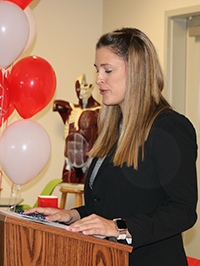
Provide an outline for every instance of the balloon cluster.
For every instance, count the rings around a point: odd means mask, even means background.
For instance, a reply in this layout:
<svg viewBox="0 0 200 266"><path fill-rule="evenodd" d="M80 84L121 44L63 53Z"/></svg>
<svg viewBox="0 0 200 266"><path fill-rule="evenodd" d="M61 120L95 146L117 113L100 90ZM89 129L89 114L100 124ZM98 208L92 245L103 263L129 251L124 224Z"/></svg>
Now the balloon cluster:
<svg viewBox="0 0 200 266"><path fill-rule="evenodd" d="M34 56L25 57L14 64L14 61L18 59L30 46L35 38L36 26L35 20L32 12L28 5L34 0L2 0L0 3L0 127L6 121L15 109L22 118L26 119L30 118L42 110L51 100L55 92L56 86L56 75L51 65L44 59L40 57ZM29 181L41 171L49 159L50 153L50 142L47 133L38 123L28 120L22 120L13 123L4 130L0 139L0 162L3 169L10 179L15 183L19 185L24 184ZM7 69L11 67L10 71Z"/></svg>
<svg viewBox="0 0 200 266"><path fill-rule="evenodd" d="M0 125L6 120L15 108L22 118L29 118L33 116L43 109L50 101L55 93L56 83L56 78L55 73L51 65L45 59L35 56L26 57L18 61L12 68L10 72L5 70L21 55L27 50L32 43L35 37L35 22L33 14L30 8L26 6L33 1L27 0L20 0L4 1L4 0L0 2L0 44L1 42L0 51L0 72L1 80L0 78L1 93L3 100L3 105L1 102L1 114Z"/></svg>

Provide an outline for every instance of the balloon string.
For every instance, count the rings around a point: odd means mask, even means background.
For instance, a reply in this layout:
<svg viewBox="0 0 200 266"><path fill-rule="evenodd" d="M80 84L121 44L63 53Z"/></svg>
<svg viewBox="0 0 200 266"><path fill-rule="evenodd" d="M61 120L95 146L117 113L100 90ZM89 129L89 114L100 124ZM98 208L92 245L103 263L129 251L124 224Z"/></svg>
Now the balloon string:
<svg viewBox="0 0 200 266"><path fill-rule="evenodd" d="M5 68L2 68L2 74L4 75L6 72Z"/></svg>
<svg viewBox="0 0 200 266"><path fill-rule="evenodd" d="M2 93L1 98L2 96L1 100L2 98L1 109L1 113L2 115L3 108L4 94L4 89L3 84L4 86L4 80L5 70L6 69L2 68L2 84L1 89L2 87Z"/></svg>
<svg viewBox="0 0 200 266"><path fill-rule="evenodd" d="M2 95L0 95L1 104L0 105L0 113L1 129L1 134L3 133L4 127L5 114L8 113L8 117L9 117L10 109L11 106L13 106L13 104L10 104L8 108L6 109L8 110L3 109L3 106L5 98L5 88L3 87L5 78L8 78L9 71L4 69L3 67L2 69L2 86L0 83L0 87L2 90ZM8 119L6 119L6 124L5 128L7 128L8 124Z"/></svg>
<svg viewBox="0 0 200 266"><path fill-rule="evenodd" d="M11 199L12 195L14 195L13 191L14 185L14 183L12 183L10 196L8 205L9 209L11 204Z"/></svg>
<svg viewBox="0 0 200 266"><path fill-rule="evenodd" d="M12 195L13 196L15 200L14 205L12 206L10 206L11 205L9 201L9 208L11 212L12 211L15 212L17 204L18 193L21 188L19 185L16 185L17 189L16 195L15 196L14 189L14 183L12 183L11 191L10 198L10 202L11 200Z"/></svg>
<svg viewBox="0 0 200 266"><path fill-rule="evenodd" d="M4 69L3 72L4 70L4 75L7 79L8 77L8 75L9 71Z"/></svg>
<svg viewBox="0 0 200 266"><path fill-rule="evenodd" d="M16 184L17 190L15 198L15 203L13 207L13 211L15 212L17 204L18 193L21 188L18 184L17 186Z"/></svg>
<svg viewBox="0 0 200 266"><path fill-rule="evenodd" d="M0 119L2 123L1 130L1 134L3 131L3 125L4 119L3 115L7 112L3 109L4 97L5 91L3 86L4 84L4 76L6 72L6 71L3 67L2 70L2 86L0 83L0 86L2 90L2 94L0 96L1 100L0 113Z"/></svg>
<svg viewBox="0 0 200 266"><path fill-rule="evenodd" d="M7 111L8 115L9 118L10 115L10 109L13 105L14 104L10 104ZM6 127L4 128L7 128L8 124L8 118L6 121Z"/></svg>

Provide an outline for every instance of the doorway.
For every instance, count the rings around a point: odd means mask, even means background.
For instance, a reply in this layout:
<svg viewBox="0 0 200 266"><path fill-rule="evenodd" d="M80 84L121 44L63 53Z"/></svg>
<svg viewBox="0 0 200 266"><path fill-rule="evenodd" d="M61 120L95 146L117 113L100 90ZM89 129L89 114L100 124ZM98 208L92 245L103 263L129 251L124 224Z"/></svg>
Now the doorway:
<svg viewBox="0 0 200 266"><path fill-rule="evenodd" d="M165 71L167 83L165 91L167 99L174 109L188 117L193 124L196 130L199 149L200 149L200 36L192 37L189 36L189 27L188 25L190 20L195 17L200 16L200 5L197 6L169 11L165 12ZM193 257L200 259L199 249L200 251L200 220L198 220L194 227L182 234L187 255ZM199 181L200 171L200 152L198 151L197 169L198 181ZM200 203L198 203L197 210L198 215L200 218ZM198 183L198 188L200 192L200 181Z"/></svg>

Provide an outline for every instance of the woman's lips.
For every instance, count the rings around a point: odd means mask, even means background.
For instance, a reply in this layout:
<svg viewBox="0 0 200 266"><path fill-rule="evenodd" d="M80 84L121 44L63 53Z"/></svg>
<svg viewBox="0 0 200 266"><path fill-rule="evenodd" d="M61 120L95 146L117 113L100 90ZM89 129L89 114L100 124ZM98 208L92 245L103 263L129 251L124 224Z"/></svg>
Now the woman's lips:
<svg viewBox="0 0 200 266"><path fill-rule="evenodd" d="M107 92L107 90L101 89L100 90L100 94L103 95Z"/></svg>

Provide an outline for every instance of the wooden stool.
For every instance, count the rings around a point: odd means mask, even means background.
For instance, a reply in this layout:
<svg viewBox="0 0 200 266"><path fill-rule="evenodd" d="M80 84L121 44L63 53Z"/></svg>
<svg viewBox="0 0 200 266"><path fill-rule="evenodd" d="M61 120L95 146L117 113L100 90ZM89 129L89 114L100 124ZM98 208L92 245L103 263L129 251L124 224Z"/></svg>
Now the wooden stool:
<svg viewBox="0 0 200 266"><path fill-rule="evenodd" d="M60 208L65 209L66 200L67 196L67 193L71 193L75 194L75 207L83 206L82 205L82 195L84 192L84 184L77 184L65 183L61 183L61 185L60 192L62 193L61 195Z"/></svg>

